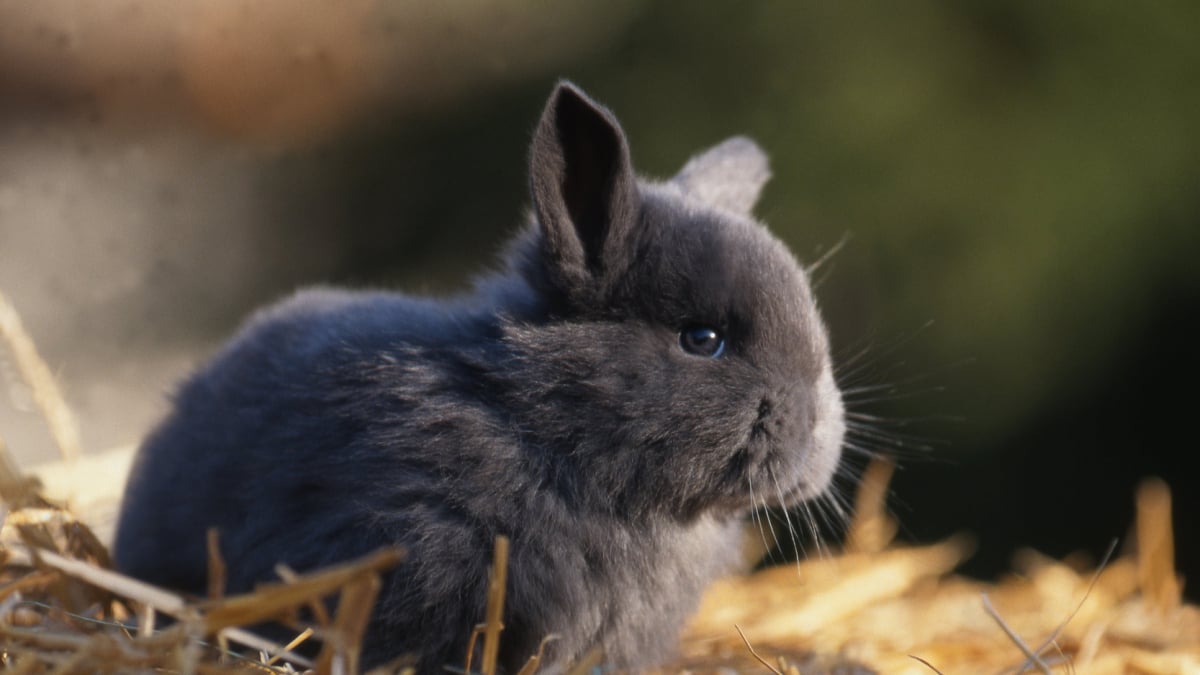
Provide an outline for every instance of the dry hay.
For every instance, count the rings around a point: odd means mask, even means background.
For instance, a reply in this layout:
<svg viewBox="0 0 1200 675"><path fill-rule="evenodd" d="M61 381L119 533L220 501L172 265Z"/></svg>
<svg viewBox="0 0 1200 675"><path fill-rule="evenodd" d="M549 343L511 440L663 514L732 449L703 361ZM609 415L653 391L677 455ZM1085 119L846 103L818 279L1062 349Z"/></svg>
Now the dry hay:
<svg viewBox="0 0 1200 675"><path fill-rule="evenodd" d="M986 672L1200 674L1200 608L1184 604L1173 564L1169 493L1162 482L1150 481L1139 490L1135 553L1115 559L1091 573L1074 561L1054 561L1028 551L1017 558L1018 574L992 585L949 575L970 554L971 543L961 536L926 547L893 546L896 527L884 509L889 468L876 464L864 479L846 548L837 554L720 581L709 590L681 641L679 659L660 672L890 673L955 674ZM403 561L403 550L385 549L355 561L303 575L279 568L280 581L239 596L223 596L223 563L211 537L209 597L188 598L113 572L105 545L71 511L44 498L35 482L17 471L0 440L0 564L0 665L6 673L162 672L169 673L357 673L358 647L383 573ZM9 304L0 296L0 329L69 462L79 445L70 413ZM471 640L483 639L480 662L464 668L494 674L504 595L507 541L498 540L486 616ZM288 645L271 644L244 629L267 619L295 627L297 638ZM322 641L318 655L308 659L292 650L312 637ZM603 661L595 652L571 669L582 675ZM406 664L398 662L376 672L403 672ZM337 611L331 614L322 600L337 597ZM537 671L535 654L520 675Z"/></svg>
<svg viewBox="0 0 1200 675"><path fill-rule="evenodd" d="M1027 550L1016 557L1017 573L994 585L947 575L971 553L971 542L962 536L926 547L891 546L891 533L895 530L880 501L866 503L861 494L880 494L886 471L878 465L867 476L866 489L860 494L857 515L847 550L831 558L772 568L747 576L718 581L709 591L684 637L683 658L676 667L696 670L738 662L749 665L758 659L749 651L750 644L766 666L779 672L855 672L847 669L858 663L873 672L947 675L986 672L1200 674L1200 608L1182 603L1181 586L1173 568L1169 491L1160 480L1146 481L1137 493L1136 553L1109 561L1098 572L1075 561L1056 561Z"/></svg>

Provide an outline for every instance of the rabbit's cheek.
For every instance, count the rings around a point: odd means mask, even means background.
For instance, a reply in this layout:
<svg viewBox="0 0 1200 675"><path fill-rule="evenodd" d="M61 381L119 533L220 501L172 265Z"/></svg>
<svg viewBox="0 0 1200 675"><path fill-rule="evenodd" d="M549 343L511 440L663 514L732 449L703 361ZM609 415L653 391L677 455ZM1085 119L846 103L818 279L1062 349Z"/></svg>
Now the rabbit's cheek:
<svg viewBox="0 0 1200 675"><path fill-rule="evenodd" d="M815 421L812 427L810 444L801 463L803 491L800 498L809 499L820 495L829 485L840 461L841 451L845 431L844 408L840 391L834 382L831 372L827 369L819 380L815 389Z"/></svg>

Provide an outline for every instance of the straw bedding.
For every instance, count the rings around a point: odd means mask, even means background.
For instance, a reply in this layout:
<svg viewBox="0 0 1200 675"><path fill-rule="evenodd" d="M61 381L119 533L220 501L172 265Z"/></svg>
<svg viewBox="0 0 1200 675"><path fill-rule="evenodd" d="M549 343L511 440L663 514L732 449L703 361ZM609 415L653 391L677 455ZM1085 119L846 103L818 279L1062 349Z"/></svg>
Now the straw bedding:
<svg viewBox="0 0 1200 675"><path fill-rule="evenodd" d="M952 570L971 553L970 539L960 536L926 546L901 546L892 542L896 527L884 508L889 467L880 463L867 470L845 547L800 562L778 565L715 583L681 638L678 660L661 668L662 673L903 673L1054 672L1200 675L1200 608L1185 603L1174 567L1169 491L1161 481L1147 481L1136 494L1138 519L1129 551L1099 564L1051 560L1028 550L1017 555L1013 575L991 584L955 577ZM280 568L279 581L242 596L225 596L220 551L211 544L209 596L191 599L112 572L107 548L88 525L89 512L77 512L43 495L39 483L15 467L0 439L0 671L18 673L357 673L358 647L383 573L403 563L404 551L387 548L355 561L304 575ZM79 443L70 412L10 305L0 296L0 335L35 397L68 464L79 461ZM486 614L471 641L482 645L454 668L494 673L496 647L503 638L502 617L508 542L497 540ZM294 627L296 638L288 645L268 643L245 629L268 619ZM591 654L572 669L582 674L603 665L603 654ZM403 659L375 672L405 672ZM537 672L535 654L523 672ZM120 479L105 482L116 495ZM324 600L337 598L334 613Z"/></svg>

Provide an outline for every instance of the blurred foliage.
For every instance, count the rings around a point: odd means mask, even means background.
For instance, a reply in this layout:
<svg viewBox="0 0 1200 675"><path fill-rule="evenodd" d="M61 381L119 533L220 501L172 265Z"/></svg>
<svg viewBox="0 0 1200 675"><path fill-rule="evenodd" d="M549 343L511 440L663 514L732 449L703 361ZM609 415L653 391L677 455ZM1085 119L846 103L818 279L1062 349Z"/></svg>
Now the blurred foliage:
<svg viewBox="0 0 1200 675"><path fill-rule="evenodd" d="M936 2L906 3L768 3L731 6L720 12L687 11L669 4L656 5L609 61L590 67L584 79L624 117L639 157L663 174L691 149L736 131L751 132L773 154L776 178L759 213L804 257L849 231L853 236L823 291L826 309L842 343L874 334L885 342L935 323L910 344L918 370L936 370L967 357L976 363L945 375L975 434L994 432L1043 406L1048 399L1095 383L1096 362L1108 357L1156 294L1169 293L1174 282L1196 284L1195 255L1200 249L1200 132L1200 47L1195 39L1200 5L1179 3L1145 6L1114 3Z"/></svg>
<svg viewBox="0 0 1200 675"><path fill-rule="evenodd" d="M806 260L850 234L821 290L826 313L846 357L861 349L885 352L901 340L909 369L954 392L949 411L970 423L934 433L968 440L1010 429L1051 400L1097 384L1109 360L1159 296L1199 283L1193 259L1200 243L1200 140L1195 120L1200 119L1200 4L1170 3L1151 5L925 0L911 3L650 3L610 44L562 71L612 107L628 130L638 167L654 176L670 175L690 154L733 133L750 133L772 154L775 176L758 214ZM524 196L521 158L527 130L551 81L490 93L438 120L371 131L351 158L355 222L373 224L348 276L388 263L405 283L460 277L496 245L498 224L511 226ZM467 260L445 261L452 251L461 251ZM400 228L389 247L385 228ZM425 180L420 195L404 187Z"/></svg>

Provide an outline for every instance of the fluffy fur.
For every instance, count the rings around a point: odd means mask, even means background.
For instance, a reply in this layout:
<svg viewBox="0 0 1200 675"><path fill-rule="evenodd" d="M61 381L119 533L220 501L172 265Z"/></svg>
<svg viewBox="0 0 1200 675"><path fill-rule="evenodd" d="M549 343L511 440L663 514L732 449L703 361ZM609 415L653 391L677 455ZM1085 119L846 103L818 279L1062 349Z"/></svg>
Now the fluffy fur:
<svg viewBox="0 0 1200 675"><path fill-rule="evenodd" d="M659 184L636 179L623 132L612 114L567 82L555 89L535 133L529 158L534 220L509 246L504 271L479 281L472 295L438 301L392 293L309 290L257 314L226 347L180 388L172 412L141 448L125 497L114 550L118 569L155 583L198 593L205 587L205 529L217 526L233 593L273 578L277 562L304 571L394 544L406 546L410 558L385 580L365 645L367 665L412 652L422 673L461 663L472 627L482 619L488 565L495 535L511 537L510 573L501 661L514 673L547 634L558 633L548 658L555 669L598 644L615 666L638 667L668 655L705 585L736 558L741 522L752 507L751 489L792 504L824 490L837 464L844 426L841 398L832 378L826 334L804 273L789 252L748 214L768 174L765 156L750 140L734 138L692 159L676 178ZM697 325L721 331L727 349L715 359L682 350L679 332Z"/></svg>

